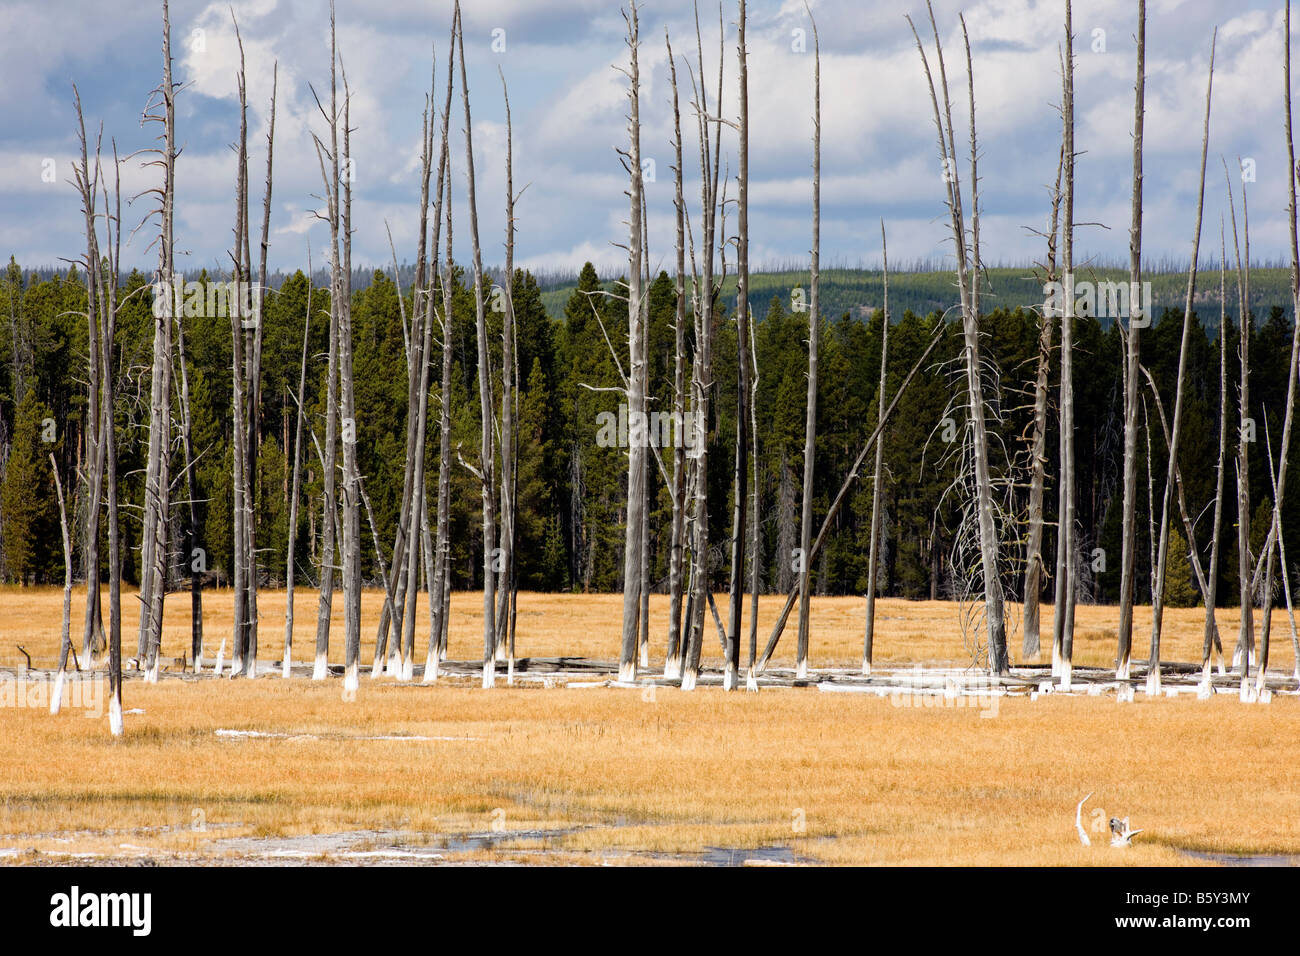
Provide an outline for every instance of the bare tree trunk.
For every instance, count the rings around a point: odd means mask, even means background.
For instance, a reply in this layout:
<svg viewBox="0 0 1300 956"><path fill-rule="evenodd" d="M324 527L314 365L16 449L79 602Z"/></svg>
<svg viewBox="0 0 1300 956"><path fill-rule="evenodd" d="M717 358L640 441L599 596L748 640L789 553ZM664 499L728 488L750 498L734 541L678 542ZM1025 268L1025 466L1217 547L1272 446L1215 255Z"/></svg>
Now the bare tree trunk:
<svg viewBox="0 0 1300 956"><path fill-rule="evenodd" d="M508 91L503 71L501 72L506 118L506 259L503 286L504 310L502 330L501 467L500 507L501 511L500 544L501 563L498 590L495 659L499 662L507 662L511 680L513 675L513 657L509 652L509 626L514 588L515 503L514 499L515 439L515 410L513 404L517 386L515 346L513 292L515 225L513 174L512 127Z"/></svg>
<svg viewBox="0 0 1300 956"><path fill-rule="evenodd" d="M1064 307L1061 319L1060 425L1060 485L1058 491L1058 531L1056 561L1052 659L1052 674L1060 677L1062 688L1069 690L1071 683L1075 575L1075 508L1073 368L1073 323L1075 316L1075 285L1073 252L1075 159L1074 122L1074 64L1071 1L1067 0L1065 7L1064 93L1062 106L1064 174L1063 250Z"/></svg>
<svg viewBox="0 0 1300 956"><path fill-rule="evenodd" d="M450 397L452 366L451 323L453 261L451 163L449 148L449 125L455 58L455 43L457 24L453 18L448 61L447 86L442 119L442 158L439 164L445 168L445 177L439 174L440 214L446 224L446 249L440 281L443 300L441 316L441 338L442 360L439 401L439 426L440 442L436 516L436 537L432 549L432 574L429 578L430 629L423 681L429 684L437 679L439 662L444 654L450 576L448 531L449 527L451 456L450 433Z"/></svg>
<svg viewBox="0 0 1300 956"><path fill-rule="evenodd" d="M345 619L345 692L356 692L359 676L361 596L361 537L360 514L363 495L356 451L357 428L353 381L353 339L351 319L351 215L353 161L350 150L350 90L345 70L343 70L344 95L343 114L343 148L349 174L343 179L342 232L343 283L340 322L339 369L344 486L343 559L342 565Z"/></svg>
<svg viewBox="0 0 1300 956"><path fill-rule="evenodd" d="M685 527L685 499L687 442L693 443L697 435L686 421L685 340L685 207L683 192L683 153L676 69L669 38L665 28L665 35L670 71L673 101L675 166L674 171L676 239L673 410L679 433L674 443L672 483L670 488L672 512L669 548L669 627L664 672L665 679L678 679L681 673L683 566Z"/></svg>
<svg viewBox="0 0 1300 956"><path fill-rule="evenodd" d="M330 141L328 149L314 136L326 191L330 232L330 267L331 271L329 345L327 380L325 443L323 459L323 508L318 619L313 679L322 680L328 675L328 656L335 568L335 524L337 520L336 473L339 406L338 402L339 348L343 287L339 257L339 176L337 88L337 51L333 4L331 1L331 81L329 125ZM326 169L322 152L328 152L330 166Z"/></svg>
<svg viewBox="0 0 1300 956"><path fill-rule="evenodd" d="M998 568L999 544L992 498L992 483L989 465L979 337L979 232L978 179L973 74L968 37L965 42L969 86L972 219L971 246L968 251L944 58L932 9L927 1L934 38L944 104L942 114L925 52L913 25L913 31L929 85L945 175L952 226L963 317L967 387L976 487L976 497L990 673L1001 676L1008 672L1006 648L1003 592Z"/></svg>
<svg viewBox="0 0 1300 956"><path fill-rule="evenodd" d="M808 377L805 417L805 434L798 565L799 573L799 608L796 662L796 675L801 678L807 677L810 615L811 567L808 555L811 546L815 473L818 373L820 342L820 169L821 145L820 48L816 24L809 8L808 14L813 27L815 60L814 83L813 227L810 282ZM868 673L870 665L870 640L868 623L863 669Z"/></svg>
<svg viewBox="0 0 1300 956"><path fill-rule="evenodd" d="M282 677L287 680L291 675L292 644L294 621L294 596L296 537L301 480L302 444L304 420L304 407L308 350L310 336L312 285L309 251L308 258L308 289L297 401L297 413L295 429L294 456L291 485L287 551L286 556L286 609L284 647L282 657Z"/></svg>
<svg viewBox="0 0 1300 956"><path fill-rule="evenodd" d="M842 505L859 474L867 455L883 433L884 429L915 376L928 360L942 339L946 326L939 320L929 343L901 384L870 435L860 450L831 504L807 555L809 563L818 556ZM790 591L783 609L779 614L764 651L757 664L757 673L762 673L771 657L798 598L798 589Z"/></svg>
<svg viewBox="0 0 1300 956"><path fill-rule="evenodd" d="M1160 648L1169 528L1169 509L1171 493L1174 485L1181 428L1181 417L1185 374L1191 331L1202 221L1205 171L1213 79L1216 30L1212 44L1205 107L1200 179L1195 229L1185 306L1184 322L1180 349L1166 481L1162 502L1155 592L1153 596L1153 618L1150 663L1146 687L1149 696L1160 691ZM1189 551L1194 544L1189 541Z"/></svg>
<svg viewBox="0 0 1300 956"><path fill-rule="evenodd" d="M160 310L155 302L154 322L153 367L151 387L148 464L146 470L145 503L141 540L142 572L140 634L140 654L146 670L146 680L156 681L159 649L161 645L163 602L166 583L168 506L169 494L168 456L170 432L171 344L172 296L164 296ZM173 227L175 194L175 88L173 84L168 3L163 1L163 81L156 94L163 113L148 113L145 118L163 123L163 144L157 164L164 169L164 183L158 191L160 199L160 224L158 281L166 280L170 289L175 280ZM111 721L115 735L121 732L120 715Z"/></svg>
<svg viewBox="0 0 1300 956"><path fill-rule="evenodd" d="M640 81L638 54L639 34L636 1L631 1L630 12L624 11L631 68L625 72L629 80L628 149L619 151L629 176L630 196L628 292L628 319L629 367L627 401L629 411L639 413L644 404L646 369L642 332L643 310L642 269L642 180L639 107ZM623 590L624 594L619 682L633 682L636 676L636 660L639 629L641 538L645 505L645 472L643 466L647 440L645 423L638 429L630 429L628 455L628 497L624 554Z"/></svg>
<svg viewBox="0 0 1300 956"><path fill-rule="evenodd" d="M236 144L236 208L232 257L232 293L228 304L232 341L232 455L234 623L231 675L242 673L248 634L248 598L247 577L249 572L247 523L249 515L245 503L248 493L247 470L247 417L245 405L245 347L242 308L244 297L242 292L249 277L245 264L244 251L248 233L247 111L243 48L236 21L235 28L240 54L240 64L237 79L240 113L239 135Z"/></svg>
<svg viewBox="0 0 1300 956"><path fill-rule="evenodd" d="M1121 527L1122 544L1120 598L1116 677L1126 681L1130 675L1136 559L1137 392L1137 368L1140 358L1140 329L1151 322L1152 316L1143 314L1138 323L1140 294L1143 184L1143 136L1144 124L1146 0L1138 0L1137 60L1135 90L1130 248L1129 328L1127 334L1124 416L1123 496Z"/></svg>
<svg viewBox="0 0 1300 956"><path fill-rule="evenodd" d="M495 422L486 320L484 308L482 261L478 233L472 141L472 129L459 2L455 9L465 123L467 192L472 240L481 421L480 477L482 506L484 643L483 688L491 688L495 682L495 645L496 639L494 589L497 568L493 553L496 545L495 454L493 435Z"/></svg>
<svg viewBox="0 0 1300 956"><path fill-rule="evenodd" d="M111 369L103 366L100 339L107 297L97 231L96 192L101 172L98 140L93 174L89 163L87 143L79 93L74 83L74 91L81 156L81 169L74 168L75 182L81 197L86 229L87 251L85 263L87 276L88 382L88 409L98 409L102 402L103 380L111 376ZM86 438L91 462L88 471L88 501L83 554L86 579L86 606L82 655L89 663L104 650L102 624L99 620L99 525L106 450L101 415L87 417ZM117 277L110 267L109 281L115 288ZM21 382L17 382L14 395L22 394ZM16 336L17 324L11 317L11 325ZM15 355L20 347L15 343Z"/></svg>
<svg viewBox="0 0 1300 956"><path fill-rule="evenodd" d="M1226 251L1221 220L1220 320L1218 331L1219 359L1219 440L1216 470L1216 485L1208 584L1206 595L1206 614L1202 660L1202 680L1208 684L1210 677L1211 647L1218 647L1220 669L1223 670L1223 655L1215 616L1220 553L1227 435L1227 386L1226 373L1227 363L1225 278L1226 268Z"/></svg>
<svg viewBox="0 0 1300 956"><path fill-rule="evenodd" d="M1284 499L1294 412L1296 383L1300 367L1300 314L1292 310L1295 317L1289 366L1288 387L1279 457L1274 478L1273 538L1281 550L1281 511ZM1286 136L1289 165L1288 214L1292 252L1291 289L1293 306L1300 302L1300 248L1297 241L1296 169L1290 105L1290 5L1288 1L1285 17L1286 29L1285 77L1286 83L1285 109L1286 115ZM1271 543L1265 547L1263 596L1261 616L1261 634L1256 692L1261 695L1266 689L1266 673L1269 659L1272 603L1273 599L1273 548ZM1270 476L1273 476L1272 454L1270 449ZM1294 667L1300 675L1300 657ZM1245 188L1243 183L1243 208L1245 208Z"/></svg>
<svg viewBox="0 0 1300 956"><path fill-rule="evenodd" d="M698 430L698 452L695 459L694 478L695 485L690 516L692 523L691 612L687 617L687 642L681 670L681 690L693 690L697 683L703 639L705 606L710 593L708 442L712 388L712 355L715 291L714 282L714 261L720 149L720 129L710 138L709 123L719 124L710 117L707 91L704 85L703 51L696 6L695 15L699 79L695 94L695 106L699 133L702 222L701 276L695 290L700 303L695 362L692 377L693 424ZM723 73L721 7L719 13L719 38L720 50L716 110L721 116Z"/></svg>
<svg viewBox="0 0 1300 956"><path fill-rule="evenodd" d="M745 0L739 0L738 39L739 87L739 131L737 309L738 374L737 403L737 444L733 482L734 500L729 613L723 690L733 690L737 686L739 667L739 639L743 616L745 546L748 516L749 419L750 385L750 321L748 305L748 142L747 61L745 40L746 10ZM801 649L800 666L806 675L806 647Z"/></svg>
<svg viewBox="0 0 1300 956"><path fill-rule="evenodd" d="M871 674L874 634L874 619L877 584L881 523L883 459L883 433L882 438L876 442L873 481L872 510L870 525L870 540L868 564L868 579L862 674ZM888 340L890 325L890 318L888 302L888 266L885 224L881 221L883 281L883 315L881 349L881 362L878 401L878 418L884 412L887 387Z"/></svg>
<svg viewBox="0 0 1300 956"><path fill-rule="evenodd" d="M255 505L258 483L258 459L260 440L261 382L260 378L271 210L275 122L278 85L278 60L273 67L273 86L270 103L267 142L267 158L257 287L253 301L254 313L252 323L245 321L245 351L248 361L245 368L247 405L245 488L246 584L248 595L246 602L247 632L244 661L244 674L249 677L256 677L259 619L257 598L258 582Z"/></svg>
<svg viewBox="0 0 1300 956"><path fill-rule="evenodd" d="M182 428L182 447L185 460L185 473L188 504L188 518L186 532L189 553L183 559L190 564L191 613L191 656L193 660L195 673L199 672L203 654L202 579L199 553L196 495L194 480L195 459L192 443L192 419L183 323L179 311L176 318L177 358L180 371Z"/></svg>
<svg viewBox="0 0 1300 956"><path fill-rule="evenodd" d="M56 486L60 514L61 538L63 548L65 571L63 593L60 653L56 680L50 701L50 713L55 716L59 713L63 688L66 678L67 659L71 648L70 624L72 583L72 561L71 548L64 497L56 458L52 452L49 456ZM92 364L98 362L98 355L92 354Z"/></svg>

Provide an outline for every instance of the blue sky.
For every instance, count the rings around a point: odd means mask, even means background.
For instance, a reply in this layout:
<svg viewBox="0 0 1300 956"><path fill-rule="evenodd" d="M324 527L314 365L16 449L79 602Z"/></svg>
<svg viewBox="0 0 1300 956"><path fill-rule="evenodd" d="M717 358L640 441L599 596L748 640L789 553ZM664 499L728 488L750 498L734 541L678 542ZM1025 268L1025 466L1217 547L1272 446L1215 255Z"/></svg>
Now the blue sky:
<svg viewBox="0 0 1300 956"><path fill-rule="evenodd" d="M486 264L503 260L505 127L499 67L511 87L516 189L529 184L518 207L517 263L536 268L570 271L593 259L605 274L625 266L626 181L614 150L625 134L624 24L615 0L470 0L464 10L483 254ZM159 5L151 0L4 0L0 8L0 55L6 87L0 114L0 251L31 267L84 251L78 200L67 180L76 147L71 83L79 84L88 124L116 137L121 156L151 144L155 127L140 127L140 112L160 76ZM1202 257L1218 252L1218 218L1226 212L1225 157L1240 201L1237 156L1253 159L1257 180L1250 184L1252 257L1287 260L1285 153L1281 119L1283 29L1280 3L1149 0L1145 252L1152 259L1187 260L1194 220L1201 120L1212 29L1219 28ZM951 252L928 93L905 13L925 27L923 2L814 1L823 54L822 256L829 263L879 263L879 219L889 226L891 261L941 260ZM1063 2L942 0L934 6L946 49L958 127L964 130L966 93L957 14L964 10L972 40L979 125L983 251L988 264L1030 261L1044 245L1028 231L1045 223L1059 144L1059 68ZM354 263L387 267L390 227L401 259L415 258L419 133L432 49L445 69L451 0L338 1L339 43L353 89ZM323 189L310 132L325 129L308 88L328 89L327 0L235 0L248 61L254 206L260 199L272 63L278 59L280 80L270 264L281 269L322 262L329 233L311 214ZM796 30L809 28L802 0L752 0L749 17L751 149L751 258L757 265L806 261L810 245L812 52L795 52ZM184 268L225 268L233 221L236 50L227 2L173 0L172 18L177 78L190 84L178 99L178 243ZM1078 208L1080 258L1127 259L1136 4L1131 0L1080 0L1074 7L1077 65ZM649 189L651 264L669 266L673 239L671 117L665 28L673 39L683 93L688 199L699 198L687 65L696 58L691 4L682 0L647 0L641 8L643 154L656 162ZM457 98L452 117L458 259L468 257L461 114ZM736 114L735 1L725 0L725 115ZM716 84L719 9L701 4L706 70ZM121 165L125 195L150 187L157 175L134 158ZM145 230L122 253L125 265L152 265ZM735 176L735 133L723 139ZM124 215L129 229L139 220L143 200ZM54 159L56 182L44 182L45 160ZM493 51L493 30L504 30L504 51Z"/></svg>

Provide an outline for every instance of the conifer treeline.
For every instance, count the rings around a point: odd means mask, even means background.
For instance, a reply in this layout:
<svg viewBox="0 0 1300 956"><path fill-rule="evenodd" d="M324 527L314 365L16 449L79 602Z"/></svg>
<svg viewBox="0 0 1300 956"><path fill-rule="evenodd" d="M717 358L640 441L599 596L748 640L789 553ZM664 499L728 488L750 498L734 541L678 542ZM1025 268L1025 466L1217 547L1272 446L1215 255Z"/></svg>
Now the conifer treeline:
<svg viewBox="0 0 1300 956"><path fill-rule="evenodd" d="M601 435L602 413L619 414L618 373L606 341L627 352L626 306L601 294L607 280L586 264L559 320L550 319L534 276L516 270L512 287L519 354L517 556L522 590L620 591L627 473L626 450ZM86 523L84 437L87 361L84 278L75 271L42 279L11 260L0 289L0 578L13 583L61 582L63 563L50 452L57 458L76 530ZM948 489L955 477L950 405L961 386L959 326L951 322L939 353L905 393L884 445L881 595L947 598L958 503ZM806 394L808 315L796 297L755 301L762 589L787 593L795 581L790 555L797 545ZM1079 600L1116 601L1119 586L1121 464L1123 455L1122 346L1117 328L1085 316L1075 320ZM377 270L368 286L353 291L357 452L381 541L391 541L399 519L404 465L407 383L399 293L389 273ZM232 563L232 443L229 317L203 290L185 318L199 535L211 585L228 584ZM291 459L307 276L298 271L266 299L256 502L257 546L279 555L288 541ZM817 435L818 515L875 422L882 313L863 320L853 311L822 317ZM1039 321L1029 309L998 310L983 317L990 360L1000 371L999 420L990 422L995 481L1026 473ZM124 501L142 500L149 400L151 291L143 274L124 280L116 354L118 466ZM1209 542L1218 437L1218 309L1194 325L1179 460L1199 541ZM1249 447L1251 496L1260 510L1247 518L1252 552L1264 544L1271 516L1265 429L1277 441L1285 406L1290 320L1281 306L1256 314L1251 344L1251 397L1257 440ZM714 416L708 424L711 498L711 565L715 588L726 584L737 371L734 315L721 300L715 329ZM815 593L860 595L866 588L872 488L869 479L856 486L812 572ZM479 447L478 378L472 285L458 268L453 275L451 447ZM452 588L480 587L483 566L476 478L452 464ZM674 280L663 272L648 287L650 410L672 408ZM303 580L316 581L323 479L318 459L304 455L296 563ZM309 426L323 420L329 289L313 289L306 406ZM1141 340L1142 359L1170 403L1176 376L1182 315L1169 312ZM906 312L890 332L890 395L923 350L940 316ZM667 589L671 503L661 473L651 466L650 582L656 592ZM1147 460L1161 489L1168 449L1149 393L1150 428L1141 423L1139 488L1147 488ZM1167 600L1175 605L1197 602L1183 536L1173 531ZM1138 599L1150 600L1148 503L1138 495ZM139 581L140 515L123 511L124 580ZM171 522L171 586L179 588L190 571L182 520ZM1236 534L1226 534L1218 593L1225 604L1236 600ZM1289 498L1282 517L1289 547L1300 551L1300 498ZM366 535L362 557L367 583L380 586L380 563ZM264 585L282 585L283 561L259 561ZM1238 411L1228 395L1228 461L1234 460ZM425 467L437 476L439 434L429 429ZM1235 380L1237 328L1229 316L1228 381ZM1237 525L1233 498L1223 502L1224 528ZM177 439L170 474L182 475L185 457ZM1018 598L1023 575L1009 574L1005 587ZM1055 515L1049 510L1047 551L1054 549ZM502 312L490 312L498 352ZM185 493L173 493L171 508L188 510Z"/></svg>

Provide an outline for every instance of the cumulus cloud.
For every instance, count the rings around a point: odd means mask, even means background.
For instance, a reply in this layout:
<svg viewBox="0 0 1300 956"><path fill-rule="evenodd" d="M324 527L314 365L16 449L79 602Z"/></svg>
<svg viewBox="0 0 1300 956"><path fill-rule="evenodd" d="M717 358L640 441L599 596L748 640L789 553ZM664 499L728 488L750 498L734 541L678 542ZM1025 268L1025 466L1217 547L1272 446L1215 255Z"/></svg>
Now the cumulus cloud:
<svg viewBox="0 0 1300 956"><path fill-rule="evenodd" d="M623 271L627 182L614 149L626 136L626 47L619 10L604 0L477 0L464 8L480 228L487 263L503 258L505 129L501 74L510 85L516 189L528 185L519 206L518 262L529 267L573 271L589 258L605 273ZM65 166L75 152L70 81L78 81L92 130L102 120L124 156L151 145L156 127L141 128L138 116L158 78L158 15L151 5L12 0L0 8L0 54L7 84L0 125L0 199L8 212L0 232L7 249L32 266L77 254L80 222ZM1145 248L1152 258L1187 256L1211 32L1219 29L1206 220L1211 223L1226 201L1221 155L1235 176L1237 157L1253 160L1252 247L1271 259L1285 256L1286 163L1280 129L1282 22L1275 3L1153 1L1149 4ZM932 259L949 255L929 95L906 14L910 12L933 59L933 42L923 2L865 5L856 0L814 1L822 59L823 155L823 256L830 262L875 262L881 217L889 224L893 260ZM939 0L934 16L946 50L955 122L967 122L966 74L958 13L964 10L974 56L985 252L991 261L1029 260L1042 246L1026 228L1043 223L1059 147L1059 0ZM351 90L356 263L388 266L387 223L402 257L415 253L420 128L430 81L430 55L438 59L434 113L442 109L451 0L391 0L379 5L338 0L339 43ZM272 264L301 266L307 241L322 261L328 233L312 213L324 204L314 135L326 132L316 97L329 102L328 5L324 0L236 0L247 65L253 202L259 202L273 68L278 70ZM812 35L802 0L752 0L750 6L751 240L756 263L803 261L808 255L812 109ZM187 84L179 99L178 238L192 266L224 267L233 217L237 44L226 0L173 0L172 17L177 77ZM1126 255L1135 23L1129 0L1081 0L1075 4L1078 129L1078 220L1110 227L1080 230L1080 254L1114 258ZM680 88L688 201L699 199L693 80L700 83L692 5L684 0L661 0L641 11L643 153L656 163L648 194L651 250L672 249L672 99L664 31L672 36ZM704 78L713 112L719 59L724 72L723 116L736 114L735 3L725 0L720 49L718 7L701 4ZM466 242L464 123L458 80L449 120L458 243ZM154 175L135 157L123 163L124 193L146 189ZM149 264L146 229L125 254L129 263ZM735 131L724 129L725 162L735 175ZM42 181L42 161L57 158L58 183Z"/></svg>

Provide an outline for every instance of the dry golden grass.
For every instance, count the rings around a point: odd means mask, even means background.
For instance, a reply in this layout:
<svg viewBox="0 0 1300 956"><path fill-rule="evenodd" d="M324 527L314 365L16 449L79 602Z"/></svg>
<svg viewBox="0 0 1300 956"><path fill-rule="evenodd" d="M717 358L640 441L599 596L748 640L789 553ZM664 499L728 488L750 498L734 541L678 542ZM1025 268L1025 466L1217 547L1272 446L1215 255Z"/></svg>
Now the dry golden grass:
<svg viewBox="0 0 1300 956"><path fill-rule="evenodd" d="M1005 698L991 720L976 708L898 707L889 698L767 687L760 695L658 687L651 699L641 689L475 688L444 679L433 688L364 679L355 703L341 701L341 682L268 679L126 684L127 736L110 740L105 718L88 719L74 707L55 717L39 709L0 707L0 848L9 862L57 861L70 852L185 860L222 856L225 837L265 838L374 829L402 832L404 845L440 846L449 834L526 831L517 841L453 852L447 858L553 862L661 862L710 847L790 846L796 857L831 863L1169 865L1199 862L1180 851L1300 854L1300 789L1293 784L1300 737L1300 702L1287 695L1266 706L1245 706L1226 694L1206 702L1184 697L1117 704L1114 697ZM621 599L616 596L525 596L519 599L519 655L613 657ZM953 605L882 601L877 659L899 663L965 661ZM53 659L58 637L60 593L52 591L1 594L0 645L26 644L38 666ZM855 663L860 655L861 600L815 599L814 664ZM1074 805L1089 790L1095 793L1087 809L1131 818L1144 831L1128 850L1111 850L1102 832L1084 849L1073 832ZM1100 665L1113 653L1114 608L1079 608L1077 658ZM481 644L474 594L454 596L451 657L473 658ZM1167 658L1199 658L1200 611L1173 611L1167 632ZM276 658L282 634L283 592L262 594L264 658ZM188 647L188 598L169 598L165 657ZM210 639L229 623L229 593L205 594ZM302 594L296 643L306 649L314 626L314 595ZM1275 620L1275 667L1291 669L1285 617ZM294 737L218 738L217 729L248 729ZM661 656L664 602L654 599L652 633ZM372 639L377 595L367 594L366 635ZM387 734L451 739L360 740ZM772 598L763 602L764 620L780 608Z"/></svg>
<svg viewBox="0 0 1300 956"><path fill-rule="evenodd" d="M570 595L524 592L518 597L517 656L617 658L623 599L619 594ZM874 659L881 664L968 663L957 607L951 602L878 601ZM53 667L57 662L61 616L61 589L0 588L0 666L16 666L24 662L15 645L24 644L36 667ZM861 659L864 601L859 597L815 597L810 655L814 666L857 666ZM1077 606L1074 661L1078 665L1113 666L1118 609L1112 606ZM482 659L481 592L453 592L448 651L451 659ZM1205 611L1196 608L1165 610L1161 659L1199 663ZM169 594L165 607L162 655L166 661L190 653L190 595L185 592ZM259 591L261 660L280 658L284 636L285 591ZM225 589L203 593L206 658L210 663L223 636L230 637L233 617L233 591ZM305 663L314 657L317 599L315 590L299 588L295 599L294 660ZM1271 667L1288 673L1294 665L1285 608L1273 612ZM366 590L363 595L362 662L369 664L383 601L381 590ZM667 596L655 594L650 604L653 661L662 665L668 610ZM139 606L134 592L123 593L123 655L135 654ZM336 590L331 633L331 663L343 663L342 594ZM781 595L760 598L760 651L783 604ZM1137 608L1134 632L1134 656L1145 658L1149 642L1150 608ZM1215 614L1229 654L1236 635L1237 613L1223 608ZM417 661L422 661L427 638L427 603L421 594L416 631ZM778 666L793 666L793 627L788 627L772 663ZM84 608L84 591L72 594L72 630L79 648ZM722 662L714 627L707 621L704 662ZM1020 663L1019 607L1012 605L1009 616L1015 626L1009 640L1013 663ZM1042 631L1051 638L1052 606L1042 608Z"/></svg>

